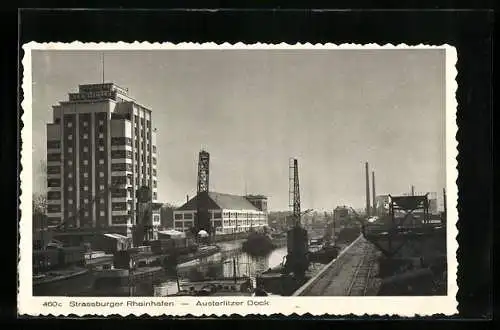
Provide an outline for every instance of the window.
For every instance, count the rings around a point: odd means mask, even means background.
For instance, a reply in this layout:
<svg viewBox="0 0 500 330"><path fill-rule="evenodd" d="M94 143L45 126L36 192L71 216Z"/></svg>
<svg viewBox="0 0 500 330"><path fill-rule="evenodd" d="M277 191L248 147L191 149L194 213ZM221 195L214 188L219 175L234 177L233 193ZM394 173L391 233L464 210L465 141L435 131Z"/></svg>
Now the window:
<svg viewBox="0 0 500 330"><path fill-rule="evenodd" d="M68 122L67 125L67 127L71 128L72 126L72 122Z"/></svg>
<svg viewBox="0 0 500 330"><path fill-rule="evenodd" d="M72 212L68 212L68 216L71 217L73 216L73 213Z"/></svg>
<svg viewBox="0 0 500 330"><path fill-rule="evenodd" d="M157 193L155 192L153 192L153 196L152 199L155 200L157 199Z"/></svg>
<svg viewBox="0 0 500 330"><path fill-rule="evenodd" d="M104 185L100 185L99 188L101 191L104 190Z"/></svg>
<svg viewBox="0 0 500 330"><path fill-rule="evenodd" d="M72 160L68 160L67 164L70 166L73 164Z"/></svg>
<svg viewBox="0 0 500 330"><path fill-rule="evenodd" d="M72 147L69 147L68 149L68 153L72 153L73 151Z"/></svg>
<svg viewBox="0 0 500 330"><path fill-rule="evenodd" d="M84 200L84 204L88 204L89 201L86 197Z"/></svg>
<svg viewBox="0 0 500 330"><path fill-rule="evenodd" d="M72 134L69 134L68 136L68 140L72 140Z"/></svg>
<svg viewBox="0 0 500 330"><path fill-rule="evenodd" d="M58 166L48 166L47 169L47 173L50 174L59 174L60 172L60 167Z"/></svg>
<svg viewBox="0 0 500 330"><path fill-rule="evenodd" d="M100 204L104 204L104 198L100 198Z"/></svg>
<svg viewBox="0 0 500 330"><path fill-rule="evenodd" d="M68 204L72 205L73 204L73 200L71 199L69 199L68 202Z"/></svg>
<svg viewBox="0 0 500 330"><path fill-rule="evenodd" d="M88 139L88 134L86 133L83 134L83 139Z"/></svg>
<svg viewBox="0 0 500 330"><path fill-rule="evenodd" d="M104 121L103 120L99 120L99 124L100 126L104 125Z"/></svg>
<svg viewBox="0 0 500 330"><path fill-rule="evenodd" d="M103 133L99 133L98 137L101 139L105 137L104 136Z"/></svg>
<svg viewBox="0 0 500 330"><path fill-rule="evenodd" d="M84 214L85 217L88 217L89 216L89 212L87 211L85 211Z"/></svg>
<svg viewBox="0 0 500 330"><path fill-rule="evenodd" d="M155 152L156 154L156 147L154 144L152 148L154 154Z"/></svg>
<svg viewBox="0 0 500 330"><path fill-rule="evenodd" d="M104 146L99 146L99 151L103 152L104 150Z"/></svg>
<svg viewBox="0 0 500 330"><path fill-rule="evenodd" d="M47 155L47 161L60 161L61 156L60 155L59 153L52 154L52 153Z"/></svg>
<svg viewBox="0 0 500 330"><path fill-rule="evenodd" d="M86 146L83 147L83 152L88 152L88 147Z"/></svg>
<svg viewBox="0 0 500 330"><path fill-rule="evenodd" d="M86 160L83 160L83 164L86 165L88 165L88 160L84 159Z"/></svg>
<svg viewBox="0 0 500 330"><path fill-rule="evenodd" d="M104 211L100 211L100 215L101 217L105 216L105 212Z"/></svg>
<svg viewBox="0 0 500 330"><path fill-rule="evenodd" d="M99 159L99 164L102 164L100 165L104 164L104 159Z"/></svg>
<svg viewBox="0 0 500 330"><path fill-rule="evenodd" d="M104 176L104 172L100 172L99 175L99 177L103 178Z"/></svg>
<svg viewBox="0 0 500 330"><path fill-rule="evenodd" d="M47 180L48 186L49 187L60 187L60 179L49 179Z"/></svg>
<svg viewBox="0 0 500 330"><path fill-rule="evenodd" d="M71 186L68 186L68 191L73 191L73 186L69 185Z"/></svg>
<svg viewBox="0 0 500 330"><path fill-rule="evenodd" d="M84 121L83 124L84 127L87 127L88 126L88 122L86 121Z"/></svg>
<svg viewBox="0 0 500 330"><path fill-rule="evenodd" d="M68 173L68 178L72 178L73 177L72 173Z"/></svg>

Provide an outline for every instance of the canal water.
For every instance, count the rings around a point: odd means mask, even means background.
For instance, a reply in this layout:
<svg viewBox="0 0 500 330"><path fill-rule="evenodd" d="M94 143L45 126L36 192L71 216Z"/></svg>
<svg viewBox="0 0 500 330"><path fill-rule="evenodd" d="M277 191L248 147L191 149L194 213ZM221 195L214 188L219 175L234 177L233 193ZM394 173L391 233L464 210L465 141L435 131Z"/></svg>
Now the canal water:
<svg viewBox="0 0 500 330"><path fill-rule="evenodd" d="M166 274L154 280L146 280L133 286L128 288L129 296L164 296L177 293L178 289L177 277L181 285L190 281L203 279L208 277L213 278L231 278L235 276L247 276L254 277L261 272L280 265L284 260L288 249L284 247L273 250L270 254L264 257L253 257L241 251L241 245L243 241L231 241L216 244L220 247L220 252L208 257L203 258L184 263L177 266L177 276L174 274ZM89 292L85 295L99 295L99 292Z"/></svg>

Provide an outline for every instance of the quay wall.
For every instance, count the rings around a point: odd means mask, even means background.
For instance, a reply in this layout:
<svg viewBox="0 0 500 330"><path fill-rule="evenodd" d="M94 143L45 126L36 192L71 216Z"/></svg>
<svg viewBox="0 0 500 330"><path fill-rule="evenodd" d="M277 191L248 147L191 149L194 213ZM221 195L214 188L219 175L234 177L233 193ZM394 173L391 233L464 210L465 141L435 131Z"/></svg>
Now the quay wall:
<svg viewBox="0 0 500 330"><path fill-rule="evenodd" d="M330 270L335 267L342 267L344 259L349 258L348 254L349 250L358 246L364 241L364 237L360 234L353 242L342 250L336 258L326 265L314 276L303 285L296 291L291 296L304 296L308 294L308 290L315 284L319 281L324 278L328 270Z"/></svg>

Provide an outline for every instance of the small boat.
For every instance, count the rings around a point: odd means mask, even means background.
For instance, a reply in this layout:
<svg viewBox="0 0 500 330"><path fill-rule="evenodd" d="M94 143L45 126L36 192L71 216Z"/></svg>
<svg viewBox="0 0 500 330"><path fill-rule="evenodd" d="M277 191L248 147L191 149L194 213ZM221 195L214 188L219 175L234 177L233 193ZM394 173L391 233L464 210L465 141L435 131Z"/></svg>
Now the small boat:
<svg viewBox="0 0 500 330"><path fill-rule="evenodd" d="M168 297L175 296L251 296L254 291L251 279L248 277L241 277L243 278L231 279L225 279L202 281L197 281L180 284L180 289L178 293L167 295Z"/></svg>

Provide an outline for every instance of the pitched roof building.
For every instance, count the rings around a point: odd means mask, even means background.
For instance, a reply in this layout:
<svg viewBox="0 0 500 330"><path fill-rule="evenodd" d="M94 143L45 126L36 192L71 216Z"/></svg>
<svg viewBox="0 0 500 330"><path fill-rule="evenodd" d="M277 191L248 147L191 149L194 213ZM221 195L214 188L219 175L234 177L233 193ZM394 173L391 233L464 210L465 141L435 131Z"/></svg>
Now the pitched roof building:
<svg viewBox="0 0 500 330"><path fill-rule="evenodd" d="M251 195L247 196L242 196L212 192L198 195L189 200L174 212L174 229L180 231L189 231L193 227L199 227L196 223L196 216L198 209L207 210L211 229L216 234L225 234L248 231L252 228L257 228L267 226L267 198L261 195L255 196Z"/></svg>

